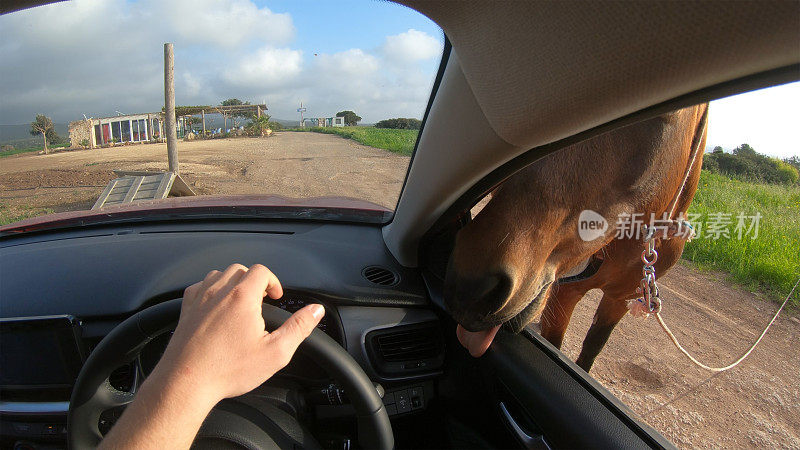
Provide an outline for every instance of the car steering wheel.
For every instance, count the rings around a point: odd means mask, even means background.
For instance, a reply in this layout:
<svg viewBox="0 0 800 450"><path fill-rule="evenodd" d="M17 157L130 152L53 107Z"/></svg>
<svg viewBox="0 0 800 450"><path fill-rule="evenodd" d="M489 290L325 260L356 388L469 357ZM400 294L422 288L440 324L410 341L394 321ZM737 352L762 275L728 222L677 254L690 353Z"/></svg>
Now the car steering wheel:
<svg viewBox="0 0 800 450"><path fill-rule="evenodd" d="M91 353L80 371L71 396L68 418L68 436L70 449L95 448L103 438L99 428L100 415L105 411L125 405L133 401L135 394L114 389L108 379L115 369L133 361L147 343L157 336L176 327L180 314L181 298L152 306L130 317L112 330ZM277 408L256 411L250 406L222 401L211 411L198 434L194 446L232 448L280 448L302 446L311 448L319 446L308 431L292 416ZM315 329L298 349L311 357L344 388L356 412L359 444L362 448L391 449L394 445L393 433L387 412L375 387L359 365L340 345L319 329ZM276 330L291 314L268 304L262 304L262 313L267 330Z"/></svg>

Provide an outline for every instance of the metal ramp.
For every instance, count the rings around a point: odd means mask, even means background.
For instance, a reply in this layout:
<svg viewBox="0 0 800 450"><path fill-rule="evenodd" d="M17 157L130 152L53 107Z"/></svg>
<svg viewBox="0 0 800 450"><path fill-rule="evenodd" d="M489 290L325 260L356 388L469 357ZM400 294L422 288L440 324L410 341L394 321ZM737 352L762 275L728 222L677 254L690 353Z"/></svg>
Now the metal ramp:
<svg viewBox="0 0 800 450"><path fill-rule="evenodd" d="M119 177L110 181L92 208L99 209L107 206L125 204L140 201L164 199L168 196L189 196L195 194L179 175L172 172L144 172L114 171Z"/></svg>

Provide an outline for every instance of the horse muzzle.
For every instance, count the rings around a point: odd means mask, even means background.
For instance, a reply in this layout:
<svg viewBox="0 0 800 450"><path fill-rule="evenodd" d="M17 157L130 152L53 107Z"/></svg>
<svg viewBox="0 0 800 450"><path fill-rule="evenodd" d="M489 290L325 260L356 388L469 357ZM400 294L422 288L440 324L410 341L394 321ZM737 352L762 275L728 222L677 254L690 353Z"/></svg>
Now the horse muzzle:
<svg viewBox="0 0 800 450"><path fill-rule="evenodd" d="M499 271L487 276L478 278L462 277L449 273L446 278L444 290L445 306L452 317L468 331L480 331L500 324L508 318L503 316L502 311L506 305L513 290L514 283L512 277L503 271Z"/></svg>

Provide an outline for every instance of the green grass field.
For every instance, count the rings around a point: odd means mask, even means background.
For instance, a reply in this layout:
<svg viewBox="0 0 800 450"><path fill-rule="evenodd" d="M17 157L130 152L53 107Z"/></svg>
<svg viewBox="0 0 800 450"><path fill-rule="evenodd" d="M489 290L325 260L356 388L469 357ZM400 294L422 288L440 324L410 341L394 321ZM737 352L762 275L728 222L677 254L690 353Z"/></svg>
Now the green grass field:
<svg viewBox="0 0 800 450"><path fill-rule="evenodd" d="M309 128L294 128L288 129L285 131L315 132L338 135L366 145L386 150L403 155L408 156L412 154L419 130L386 129L382 129L371 127L313 127Z"/></svg>
<svg viewBox="0 0 800 450"><path fill-rule="evenodd" d="M701 175L698 191L688 213L701 214L699 237L686 245L683 257L696 263L701 267L716 269L729 273L733 280L753 290L759 290L780 301L785 298L800 275L800 186L750 183L703 171ZM728 236L719 235L718 239L714 239L709 227L710 222L723 223L709 215L716 213L729 214ZM758 235L754 237L755 228L746 233L754 219L746 219L741 240L736 231L739 215L752 216L758 214L762 215L758 221ZM795 307L800 306L800 292L796 291L791 301Z"/></svg>

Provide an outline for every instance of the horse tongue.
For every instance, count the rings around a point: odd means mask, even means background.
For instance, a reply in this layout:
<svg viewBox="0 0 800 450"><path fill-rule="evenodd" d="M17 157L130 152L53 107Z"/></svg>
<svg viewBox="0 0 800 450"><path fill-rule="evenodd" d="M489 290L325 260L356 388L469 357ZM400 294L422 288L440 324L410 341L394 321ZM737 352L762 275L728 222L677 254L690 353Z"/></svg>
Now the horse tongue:
<svg viewBox="0 0 800 450"><path fill-rule="evenodd" d="M500 327L499 325L495 327L486 330L475 332L468 331L459 324L456 331L459 341L469 352L474 357L478 357L482 356L491 344L496 334Z"/></svg>

